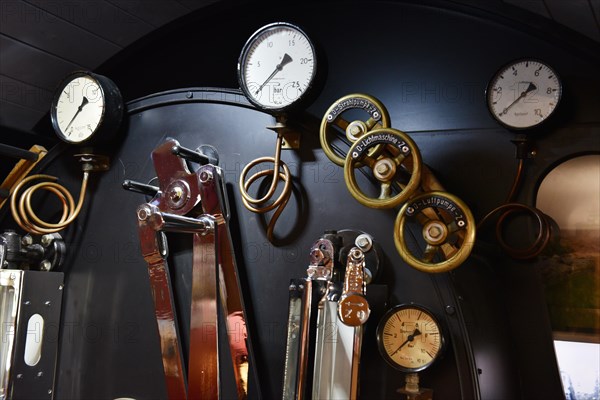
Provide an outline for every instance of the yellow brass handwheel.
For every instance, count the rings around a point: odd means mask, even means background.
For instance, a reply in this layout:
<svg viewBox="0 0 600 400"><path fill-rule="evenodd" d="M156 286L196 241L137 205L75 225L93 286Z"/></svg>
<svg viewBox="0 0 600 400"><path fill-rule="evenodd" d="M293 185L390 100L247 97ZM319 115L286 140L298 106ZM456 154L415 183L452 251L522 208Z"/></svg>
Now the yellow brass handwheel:
<svg viewBox="0 0 600 400"><path fill-rule="evenodd" d="M475 241L475 223L474 218L469 208L461 199L447 192L435 191L421 194L413 198L402 207L397 216L394 227L394 240L396 248L403 260L411 266L420 271L431 273L439 273L451 270L461 265L469 257ZM406 220L414 217L422 227L422 237L426 244L425 250L420 258L414 256L408 248L404 239ZM444 260L436 263L432 260L438 253Z"/></svg>
<svg viewBox="0 0 600 400"><path fill-rule="evenodd" d="M414 141L405 133L392 128L383 128L373 130L363 136L351 146L344 164L344 178L349 191L354 198L365 206L377 209L392 208L409 199L419 186L420 182L422 165L420 152ZM373 171L373 175L380 185L380 193L378 198L369 197L363 193L356 181L355 171L365 164ZM408 183L404 184L399 182L397 178L401 169L404 169L411 174ZM370 156L372 148L381 146L376 159ZM401 190L396 195L392 195L395 182Z"/></svg>
<svg viewBox="0 0 600 400"><path fill-rule="evenodd" d="M390 126L390 120L389 115L385 107L380 101L373 97L365 94L351 94L341 98L334 102L330 108L326 111L320 126L320 138L321 146L329 159L334 163L340 166L344 165L345 157L340 156L334 152L331 142L331 137L336 131L335 127L344 132L346 139L352 143L374 128L386 128ZM358 110L365 115L358 118L356 110ZM336 133L342 137L341 131ZM378 151L375 147L372 152Z"/></svg>

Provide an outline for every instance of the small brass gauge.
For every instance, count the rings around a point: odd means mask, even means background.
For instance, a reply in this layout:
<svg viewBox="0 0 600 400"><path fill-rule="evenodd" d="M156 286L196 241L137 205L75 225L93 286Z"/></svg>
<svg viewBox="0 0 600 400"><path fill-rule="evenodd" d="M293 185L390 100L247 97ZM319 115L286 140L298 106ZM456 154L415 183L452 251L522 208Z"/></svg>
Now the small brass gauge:
<svg viewBox="0 0 600 400"><path fill-rule="evenodd" d="M413 304L402 304L392 308L382 318L377 329L377 342L382 357L393 367L404 372L412 373L424 370L432 364L440 355L444 348L444 339L441 327L435 317L424 307Z"/></svg>
<svg viewBox="0 0 600 400"><path fill-rule="evenodd" d="M51 120L53 128L60 139L68 143L77 144L88 144L109 141L118 131L124 113L124 105L120 91L113 81L106 77L101 75L83 71L78 71L69 75L59 84L51 106Z"/></svg>
<svg viewBox="0 0 600 400"><path fill-rule="evenodd" d="M548 65L540 61L528 59L522 59L510 63L499 70L494 76L490 82L486 92L487 104L490 112L497 121L509 128L516 129L525 129L534 127L546 120L555 112L562 94L562 84L556 72Z"/></svg>
<svg viewBox="0 0 600 400"><path fill-rule="evenodd" d="M251 103L263 110L273 112L282 111L298 103L303 99L313 83L316 72L316 55L315 48L307 35L298 27L288 23L278 22L263 26L251 36L242 50L238 63L238 76L240 87Z"/></svg>

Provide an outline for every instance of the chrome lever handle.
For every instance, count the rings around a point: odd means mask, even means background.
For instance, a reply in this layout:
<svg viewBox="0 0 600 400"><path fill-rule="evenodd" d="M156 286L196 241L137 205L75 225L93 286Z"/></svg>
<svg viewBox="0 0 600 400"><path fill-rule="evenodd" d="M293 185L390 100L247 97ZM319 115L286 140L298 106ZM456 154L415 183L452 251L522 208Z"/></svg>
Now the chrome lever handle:
<svg viewBox="0 0 600 400"><path fill-rule="evenodd" d="M308 279L313 280L323 280L328 281L333 278L334 258L334 247L332 241L325 239L319 239L312 245L310 252L310 264L307 270Z"/></svg>
<svg viewBox="0 0 600 400"><path fill-rule="evenodd" d="M202 215L198 218L193 218L162 212L155 206L148 204L144 204L138 208L138 219L141 221L147 221L150 227L157 231L175 232L184 233L194 233L205 234L214 231L214 221L206 215Z"/></svg>
<svg viewBox="0 0 600 400"><path fill-rule="evenodd" d="M358 247L353 247L348 254L343 291L338 304L338 315L341 321L346 325L355 327L363 325L368 319L370 314L370 308L365 296L366 292L366 286L364 277L365 263L364 253Z"/></svg>

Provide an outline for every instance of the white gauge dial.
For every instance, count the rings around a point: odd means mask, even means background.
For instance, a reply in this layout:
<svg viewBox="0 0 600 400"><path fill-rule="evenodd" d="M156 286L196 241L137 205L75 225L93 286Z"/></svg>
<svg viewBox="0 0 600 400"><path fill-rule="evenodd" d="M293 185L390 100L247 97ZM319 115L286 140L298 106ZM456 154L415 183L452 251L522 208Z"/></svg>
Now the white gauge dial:
<svg viewBox="0 0 600 400"><path fill-rule="evenodd" d="M109 141L118 133L125 108L120 91L113 81L105 76L85 71L77 71L66 77L56 90L51 108L51 121L54 129L59 138L68 143L77 144L96 144Z"/></svg>
<svg viewBox="0 0 600 400"><path fill-rule="evenodd" d="M489 109L496 120L511 128L522 129L533 127L544 121L555 111L562 94L562 86L559 78L553 69L541 62L534 60L519 60L504 67L493 77L487 90L487 101Z"/></svg>
<svg viewBox="0 0 600 400"><path fill-rule="evenodd" d="M97 128L103 116L105 103L102 90L97 81L88 76L79 76L70 81L67 85L63 87L56 103L56 121L59 129L65 140L70 142L77 143L85 141L91 137Z"/></svg>
<svg viewBox="0 0 600 400"><path fill-rule="evenodd" d="M312 43L304 32L291 24L283 23L275 23L266 26L257 31L247 42L241 54L238 66L238 75L242 89L251 102L258 107L269 110L281 110L300 100L311 86L316 70L316 55Z"/></svg>

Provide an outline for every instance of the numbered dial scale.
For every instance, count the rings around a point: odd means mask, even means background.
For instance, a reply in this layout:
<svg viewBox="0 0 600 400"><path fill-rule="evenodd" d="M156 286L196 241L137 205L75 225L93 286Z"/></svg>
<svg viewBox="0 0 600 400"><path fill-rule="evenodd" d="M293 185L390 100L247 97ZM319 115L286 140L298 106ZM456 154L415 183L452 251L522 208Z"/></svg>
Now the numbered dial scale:
<svg viewBox="0 0 600 400"><path fill-rule="evenodd" d="M523 59L513 62L505 66L496 73L489 84L486 95L488 107L494 118L507 127L517 129L524 129L533 127L543 122L554 112L560 100L562 92L562 84L557 74L551 67L540 61Z"/></svg>
<svg viewBox="0 0 600 400"><path fill-rule="evenodd" d="M109 141L118 130L123 116L124 105L120 91L113 81L104 76L88 72L81 71L69 75L62 81L57 90L51 106L51 120L54 129L59 138L68 143L83 144Z"/></svg>
<svg viewBox="0 0 600 400"><path fill-rule="evenodd" d="M263 27L253 34L244 46L238 62L238 77L241 88L250 102L259 108L268 111L281 111L302 100L314 81L316 70L316 57L315 48L306 34L299 28L289 23L277 22Z"/></svg>
<svg viewBox="0 0 600 400"><path fill-rule="evenodd" d="M441 328L435 317L426 308L413 304L405 304L396 306L388 311L380 321L377 331L377 340L380 352L383 357L392 367L408 373L418 372L427 368L437 359L444 349L444 339Z"/></svg>

